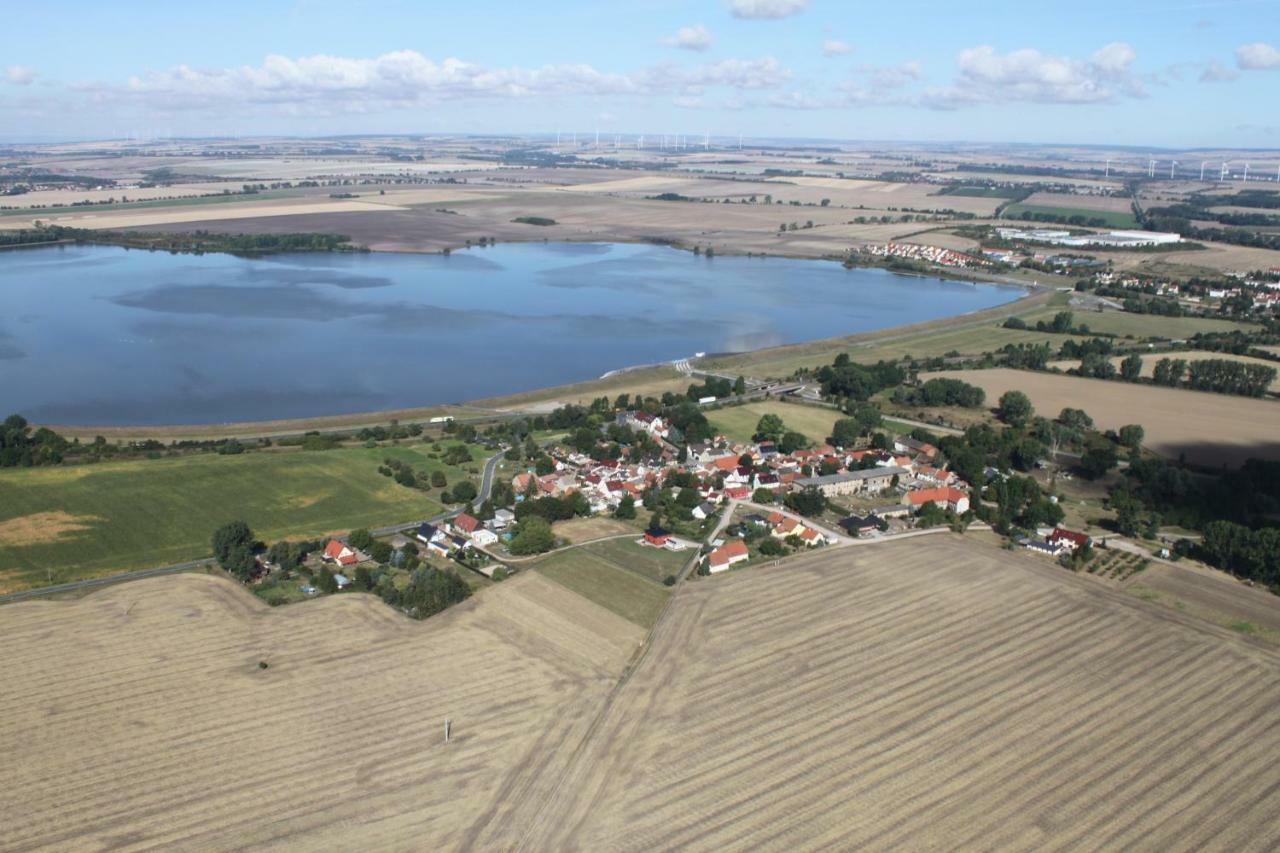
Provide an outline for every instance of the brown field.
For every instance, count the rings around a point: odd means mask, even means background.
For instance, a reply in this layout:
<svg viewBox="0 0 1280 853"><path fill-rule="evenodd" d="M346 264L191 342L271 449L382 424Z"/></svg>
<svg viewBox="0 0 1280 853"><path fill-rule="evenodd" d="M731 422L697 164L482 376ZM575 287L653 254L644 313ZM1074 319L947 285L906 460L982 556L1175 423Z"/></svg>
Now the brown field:
<svg viewBox="0 0 1280 853"><path fill-rule="evenodd" d="M1022 204L1039 206L1126 213L1132 210L1132 199L1126 197L1048 192L1037 192L1028 197Z"/></svg>
<svg viewBox="0 0 1280 853"><path fill-rule="evenodd" d="M1219 624L1248 623L1256 632L1280 639L1280 598L1264 589L1249 587L1222 572L1185 561L1176 565L1155 562L1131 580L1128 587L1154 591L1158 594L1153 599Z"/></svg>
<svg viewBox="0 0 1280 853"><path fill-rule="evenodd" d="M1209 270L1214 272L1233 271L1248 271L1280 267L1280 251L1218 243L1203 243L1206 249L1200 250L1150 253L1134 252L1106 252L1105 257L1113 262L1118 270L1144 270L1153 274L1170 274L1193 273L1197 270Z"/></svg>
<svg viewBox="0 0 1280 853"><path fill-rule="evenodd" d="M1189 362L1211 359L1227 360L1272 367L1280 367L1276 364L1263 359L1209 351L1180 351L1142 354L1143 364L1141 376L1149 378L1153 375L1156 363L1163 358L1183 359ZM1050 362L1049 366L1064 370L1079 367L1080 360L1070 360ZM1280 392L1280 375L1271 385L1269 390L1274 393ZM1117 356L1111 359L1117 369L1126 356Z"/></svg>
<svg viewBox="0 0 1280 853"><path fill-rule="evenodd" d="M1267 849L1280 843L1267 798L1280 781L1280 725L1270 712L1280 700L1280 656L1258 643L1033 558L945 534L906 542L822 553L681 586L629 678L619 679L642 631L531 571L423 623L409 622L371 597L351 593L271 610L225 579L187 574L124 584L75 601L21 603L0 608L7 645L0 663L0 781L8 793L0 809L0 850L136 849L810 849L1033 848ZM445 717L453 719L453 742L441 743Z"/></svg>
<svg viewBox="0 0 1280 853"><path fill-rule="evenodd" d="M1280 725L1269 711L1280 701L1280 656L1031 557L939 535L911 542L823 554L692 583L674 598L634 676L624 685L524 844L526 849L726 850L885 849L1267 849L1280 843L1280 825L1265 804L1280 781Z"/></svg>
<svg viewBox="0 0 1280 853"><path fill-rule="evenodd" d="M368 595L343 595L272 610L225 579L185 574L125 584L76 601L20 603L0 609L7 650L0 662L0 780L6 792L0 811L0 850L141 849L499 849L512 847L516 829L527 825L643 635L640 629L531 572L487 590L477 598L420 624L407 620ZM453 742L441 743L444 718L453 720Z"/></svg>
<svg viewBox="0 0 1280 853"><path fill-rule="evenodd" d="M1101 429L1114 429L1134 423L1144 426L1146 448L1175 459L1184 454L1187 461L1207 466L1238 465L1247 458L1280 459L1280 404L1274 401L1044 373L999 369L920 375L924 379L939 375L961 378L984 389L991 405L1007 390L1020 390L1028 394L1039 413L1054 417L1064 406L1084 409Z"/></svg>

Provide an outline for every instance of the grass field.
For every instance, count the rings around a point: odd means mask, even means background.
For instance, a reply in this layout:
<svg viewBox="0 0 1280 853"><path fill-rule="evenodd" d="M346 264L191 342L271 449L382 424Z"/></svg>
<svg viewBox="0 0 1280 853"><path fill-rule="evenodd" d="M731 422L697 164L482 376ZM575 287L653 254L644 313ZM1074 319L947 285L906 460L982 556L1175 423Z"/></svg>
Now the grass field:
<svg viewBox="0 0 1280 853"><path fill-rule="evenodd" d="M1131 212L1099 210L1076 207L1045 206L1020 203L1006 207L1002 214L1005 219L1017 219L1026 214L1044 214L1063 217L1082 216L1087 220L1104 220L1107 227L1118 228L1135 228L1138 224Z"/></svg>
<svg viewBox="0 0 1280 853"><path fill-rule="evenodd" d="M958 378L983 388L991 405L1007 390L1021 390L1028 395L1039 413L1054 416L1065 407L1084 409L1101 429L1117 429L1126 424L1139 424L1145 428L1145 447L1175 460L1184 454L1187 461L1207 466L1238 465L1249 457L1280 460L1280 437L1275 429L1280 420L1280 402L1047 373L999 369L921 374L921 379L942 376Z"/></svg>
<svg viewBox="0 0 1280 853"><path fill-rule="evenodd" d="M773 401L766 401L738 406L731 406L708 413L708 419L712 426L732 440L743 442L750 441L760 419L764 414L775 414L781 417L787 429L798 431L815 443L822 443L831 434L832 424L842 416L840 412L832 409Z"/></svg>
<svg viewBox="0 0 1280 853"><path fill-rule="evenodd" d="M941 196L951 196L981 198L1010 199L1016 198L1024 192L1021 188L963 185L952 185L939 191L936 195Z"/></svg>
<svg viewBox="0 0 1280 853"><path fill-rule="evenodd" d="M661 558L640 553L652 550L656 555L660 550L618 541L591 544L550 555L532 564L536 571L592 602L641 627L648 628L658 616L670 591L652 576L665 569L652 563ZM663 573L674 573L673 568Z"/></svg>
<svg viewBox="0 0 1280 853"><path fill-rule="evenodd" d="M6 469L0 473L0 587L11 589L56 582L206 557L213 529L229 520L244 519L263 540L312 537L362 526L381 526L428 516L440 511L441 505L420 491L401 486L376 472L383 458L390 456L406 461L422 472L441 467L452 485L466 474L427 457L427 445L311 451L263 452L231 456L207 454L167 459L28 469Z"/></svg>
<svg viewBox="0 0 1280 853"><path fill-rule="evenodd" d="M1280 657L1042 561L947 535L905 543L848 549L730 573L682 589L654 635L644 660L617 695L528 839L527 849L723 850L1128 849L1172 850L1266 848L1280 844L1280 825L1263 805L1267 791L1280 783L1280 730L1266 711L1280 701Z"/></svg>
<svg viewBox="0 0 1280 853"><path fill-rule="evenodd" d="M1238 330L1256 330L1258 326L1252 323L1245 323L1222 319L1198 317L1171 317L1115 311L1090 311L1068 308L1057 308L1052 310L1043 310L1022 316L1025 321L1032 324L1039 320L1050 321L1058 310L1072 310L1075 325L1087 325L1091 332L1137 338L1184 339L1198 333L1227 333Z"/></svg>

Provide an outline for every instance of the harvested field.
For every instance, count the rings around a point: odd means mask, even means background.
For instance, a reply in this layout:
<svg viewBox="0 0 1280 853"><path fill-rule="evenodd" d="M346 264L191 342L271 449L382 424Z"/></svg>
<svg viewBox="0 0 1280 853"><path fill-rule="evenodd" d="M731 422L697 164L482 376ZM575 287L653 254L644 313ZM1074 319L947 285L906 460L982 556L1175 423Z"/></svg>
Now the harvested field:
<svg viewBox="0 0 1280 853"><path fill-rule="evenodd" d="M1008 206L1002 213L1008 219L1018 220L1027 214L1068 218L1075 216L1081 216L1088 220L1102 220L1106 228L1135 228L1139 225L1132 213L1081 207L1073 205L1053 206L1033 204L1028 201ZM1073 200L1076 196L1067 196Z"/></svg>
<svg viewBox="0 0 1280 853"><path fill-rule="evenodd" d="M632 678L624 685L524 843L527 849L726 850L749 849L1268 849L1280 843L1280 825L1265 804L1280 780L1280 724L1269 711L1280 701L1280 658L1252 644L1036 560L947 535L912 542L837 551L698 581L676 596Z"/></svg>
<svg viewBox="0 0 1280 853"><path fill-rule="evenodd" d="M1280 597L1262 589L1250 587L1223 573L1193 564L1172 565L1160 562L1153 562L1146 570L1134 578L1131 588L1153 590L1159 594L1162 602L1221 625L1247 623L1274 640L1280 639Z"/></svg>
<svg viewBox="0 0 1280 853"><path fill-rule="evenodd" d="M1206 360L1225 360L1271 367L1280 367L1277 363L1262 359L1225 353L1206 351L1176 351L1178 352L1141 353L1143 360L1142 377L1149 378L1153 375L1156 363L1164 358L1182 359L1188 362ZM1050 361L1049 366L1064 370L1079 367L1080 360ZM1273 393L1280 393L1280 375L1272 384L1269 389ZM1110 359L1117 369L1126 356L1117 356Z"/></svg>
<svg viewBox="0 0 1280 853"><path fill-rule="evenodd" d="M1258 325L1217 318L1189 316L1173 317L1108 310L1102 311L1071 308L1075 324L1088 326L1091 332L1117 335L1136 338L1177 339L1187 338L1199 333L1227 333L1239 330L1256 330ZM1054 308L1026 315L1022 318L1031 324L1040 319L1048 321L1062 308Z"/></svg>
<svg viewBox="0 0 1280 853"><path fill-rule="evenodd" d="M1055 416L1063 407L1083 408L1101 429L1117 429L1126 424L1140 424L1145 428L1145 448L1175 459L1185 454L1187 461L1205 466L1238 465L1248 458L1280 459L1280 402L1071 376L1000 369L921 374L922 380L941 375L960 379L983 388L992 405L1007 390L1021 390L1028 395L1039 412Z"/></svg>
<svg viewBox="0 0 1280 853"><path fill-rule="evenodd" d="M340 595L272 610L226 579L195 575L164 577L117 586L77 601L20 603L0 608L7 649L1 661L0 780L7 794L0 808L0 850L145 849L508 849L544 799L643 635L638 628L532 573L511 579L423 623L412 622L366 594ZM441 743L444 719L453 721L452 743Z"/></svg>

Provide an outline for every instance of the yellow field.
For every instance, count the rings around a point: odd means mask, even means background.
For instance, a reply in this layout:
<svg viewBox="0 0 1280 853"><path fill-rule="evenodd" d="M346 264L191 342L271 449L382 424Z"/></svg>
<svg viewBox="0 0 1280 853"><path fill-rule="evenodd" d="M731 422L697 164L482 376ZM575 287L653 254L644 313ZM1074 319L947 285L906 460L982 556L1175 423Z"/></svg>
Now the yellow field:
<svg viewBox="0 0 1280 853"><path fill-rule="evenodd" d="M829 553L699 581L677 594L634 675L623 687L526 842L525 849L726 850L1078 849L1269 849L1280 843L1280 826L1264 803L1280 779L1280 730L1270 712L1280 700L1280 658L1032 557L940 535L912 542Z"/></svg>
<svg viewBox="0 0 1280 853"><path fill-rule="evenodd" d="M831 433L833 423L843 415L837 410L799 404L767 401L723 408L706 413L712 426L732 440L743 442L750 441L760 418L766 414L776 414L782 418L787 429L802 433L813 443L822 444Z"/></svg>
<svg viewBox="0 0 1280 853"><path fill-rule="evenodd" d="M904 542L824 552L680 586L628 678L619 679L642 638L641 630L534 572L523 573L424 623L410 622L368 595L341 595L271 610L225 578L186 574L124 584L76 600L0 606L7 653L0 657L1 850L139 849L693 849L1271 849L1280 839L1267 798L1280 781L1280 731L1272 712L1280 700L1280 654L1038 558L943 534ZM443 744L443 719L453 720L453 742Z"/></svg>
<svg viewBox="0 0 1280 853"><path fill-rule="evenodd" d="M1280 419L1280 404L1275 401L1045 373L1000 369L921 374L922 380L941 375L958 378L983 388L991 405L1007 390L1021 390L1028 395L1039 413L1053 417L1065 407L1083 408L1101 429L1117 429L1126 424L1141 424L1145 431L1145 447L1174 459L1184 455L1187 461L1210 466L1237 465L1250 457L1280 460L1280 435L1276 432Z"/></svg>
<svg viewBox="0 0 1280 853"><path fill-rule="evenodd" d="M0 661L0 785L1 850L138 849L499 849L511 847L516 830L530 821L641 637L640 629L531 572L488 589L477 598L421 623L411 622L368 595L342 595L271 610L229 581L195 574L126 583L78 601L21 603L0 609L7 649ZM453 741L442 744L444 718L453 720Z"/></svg>

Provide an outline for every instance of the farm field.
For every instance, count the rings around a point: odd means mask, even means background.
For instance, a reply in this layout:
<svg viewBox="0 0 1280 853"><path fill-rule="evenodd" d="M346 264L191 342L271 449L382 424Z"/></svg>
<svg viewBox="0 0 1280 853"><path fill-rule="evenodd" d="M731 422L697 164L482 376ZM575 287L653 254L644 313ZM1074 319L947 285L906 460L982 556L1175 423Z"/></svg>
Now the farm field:
<svg viewBox="0 0 1280 853"><path fill-rule="evenodd" d="M1239 465L1247 458L1280 459L1280 438L1275 429L1280 420L1280 402L1071 376L999 368L995 369L921 374L921 379L943 376L958 378L983 388L992 406L1006 390L1021 390L1029 396L1038 412L1055 416L1063 407L1083 408L1101 429L1117 429L1126 424L1141 424L1145 431L1145 447L1175 460L1185 453L1186 461L1206 466Z"/></svg>
<svg viewBox="0 0 1280 853"><path fill-rule="evenodd" d="M830 434L834 422L842 416L838 410L798 404L775 401L766 401L738 406L731 406L708 413L708 419L712 426L731 440L742 442L750 441L760 419L764 414L775 414L782 418L787 429L802 433L813 443L823 443Z"/></svg>
<svg viewBox="0 0 1280 853"><path fill-rule="evenodd" d="M580 517L554 522L553 531L557 537L562 537L570 543L579 544L610 536L626 534L640 535L640 528L634 520L630 522L603 515L590 517Z"/></svg>
<svg viewBox="0 0 1280 853"><path fill-rule="evenodd" d="M1198 333L1227 333L1238 330L1257 330L1256 324L1223 319L1190 316L1172 317L1116 311L1095 311L1069 308L1073 313L1075 325L1087 325L1091 332L1138 338L1186 339ZM1050 321L1060 308L1051 310L1043 310L1022 316L1031 325L1038 320Z"/></svg>
<svg viewBox="0 0 1280 853"><path fill-rule="evenodd" d="M227 579L196 575L173 576L121 584L77 601L19 603L0 608L7 649L1 663L0 780L7 792L0 809L0 850L139 849L512 849L643 636L639 628L531 572L509 579L424 622L413 622L365 594L346 594L270 609ZM443 744L444 719L452 719L453 740Z"/></svg>
<svg viewBox="0 0 1280 853"><path fill-rule="evenodd" d="M1127 196L1105 195L1082 195L1040 191L1034 193L1025 199L1024 204L1033 207L1069 208L1083 211L1131 214L1133 200Z"/></svg>
<svg viewBox="0 0 1280 853"><path fill-rule="evenodd" d="M655 577L662 568L656 566L660 549L632 544L618 539L619 545L609 542L595 543L554 553L529 564L538 573L571 591L640 627L647 628L653 624L669 595L669 590ZM664 573L671 574L691 555L688 551L682 555L661 551L678 559L670 561L675 566Z"/></svg>
<svg viewBox="0 0 1280 853"><path fill-rule="evenodd" d="M1078 206L1053 206L1032 204L1024 202L1008 206L1002 213L1004 219L1019 220L1023 215L1031 214L1048 215L1062 217L1082 216L1087 220L1103 220L1107 227L1120 229L1137 227L1137 222L1131 212L1092 209Z"/></svg>
<svg viewBox="0 0 1280 853"><path fill-rule="evenodd" d="M1147 848L1165 850L1268 848L1280 843L1280 828L1264 805L1268 791L1280 783L1280 731L1268 710L1280 701L1280 656L1234 636L1032 558L947 535L871 548L851 548L699 580L677 594L633 675L619 692L525 842L528 849L988 849Z"/></svg>
<svg viewBox="0 0 1280 853"><path fill-rule="evenodd" d="M1263 359L1209 351L1178 351L1174 352L1157 352L1141 354L1143 359L1141 377L1151 378L1157 362L1164 358L1181 359L1191 362L1210 359L1219 360L1226 360L1271 367L1280 367L1280 364ZM1049 366L1064 370L1079 367L1079 359L1049 362ZM1280 393L1280 377L1269 386L1272 393ZM1126 356L1117 356L1110 359L1117 369Z"/></svg>
<svg viewBox="0 0 1280 853"><path fill-rule="evenodd" d="M0 471L0 587L7 591L58 582L200 558L208 554L211 533L227 520L244 519L261 539L316 537L357 527L386 525L431 516L443 507L423 491L407 488L376 472L385 457L400 458L419 471L444 470L451 485L466 476L464 471L428 458L426 448L402 446L315 451L267 451L228 456L205 454L174 458Z"/></svg>
<svg viewBox="0 0 1280 853"><path fill-rule="evenodd" d="M1128 586L1134 592L1196 616L1243 633L1262 636L1274 643L1280 643L1280 598L1263 589L1245 586L1224 573L1194 564L1171 565L1154 561L1145 571L1134 577Z"/></svg>

